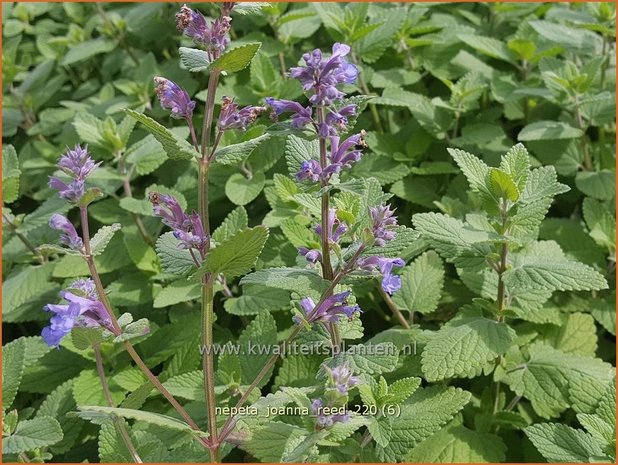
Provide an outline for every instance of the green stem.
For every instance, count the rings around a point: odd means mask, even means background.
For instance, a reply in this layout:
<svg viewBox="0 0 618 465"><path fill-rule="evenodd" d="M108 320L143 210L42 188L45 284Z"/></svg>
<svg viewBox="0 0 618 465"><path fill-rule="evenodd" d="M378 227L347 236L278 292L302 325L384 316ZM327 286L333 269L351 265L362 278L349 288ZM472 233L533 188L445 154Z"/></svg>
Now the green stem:
<svg viewBox="0 0 618 465"><path fill-rule="evenodd" d="M37 259L40 263L44 263L44 258L38 250L34 246L22 233L18 231L17 227L6 214L3 213L3 218L7 225L11 231L28 249Z"/></svg>
<svg viewBox="0 0 618 465"><path fill-rule="evenodd" d="M115 406L111 394L103 365L99 344L94 344L93 349L95 356L97 370L103 391L105 399L109 407L113 408ZM114 423L115 428L125 445L135 463L143 463L143 462L131 440L130 436L125 423L123 419L115 416Z"/></svg>
<svg viewBox="0 0 618 465"><path fill-rule="evenodd" d="M381 286L377 286L382 297L389 308L393 314L402 326L406 329L410 329L410 325L408 321L404 317L400 310L390 296L383 290Z"/></svg>
<svg viewBox="0 0 618 465"><path fill-rule="evenodd" d="M584 169L587 171L592 171L594 167L592 161L589 150L588 143L586 137L586 132L587 128L585 124L581 113L580 106L579 96L575 95L574 99L575 117L576 123L579 129L583 131L582 140L582 148L584 160Z"/></svg>

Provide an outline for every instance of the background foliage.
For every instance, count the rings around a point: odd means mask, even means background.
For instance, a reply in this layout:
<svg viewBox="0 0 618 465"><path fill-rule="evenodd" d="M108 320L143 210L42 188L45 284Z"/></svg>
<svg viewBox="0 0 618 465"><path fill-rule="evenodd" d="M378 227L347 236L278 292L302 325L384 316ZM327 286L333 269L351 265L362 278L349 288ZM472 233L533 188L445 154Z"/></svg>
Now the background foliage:
<svg viewBox="0 0 618 465"><path fill-rule="evenodd" d="M413 395L414 406L398 419L375 419L367 426L379 447L357 450L363 432L341 432L342 447L297 448L304 438L292 419L258 431L243 450L235 450L228 460L297 460L309 457L332 461L587 461L615 456L615 397L608 363L615 366L615 12L613 4L338 4L276 3L250 15L234 15L234 37L238 43L260 41L263 45L248 69L224 78L222 95L234 95L240 104L262 104L265 96L297 100L303 92L284 72L307 50L343 41L352 45L353 59L362 69L358 91L374 96L355 125L368 131L368 150L349 176L374 180L393 199L401 223L411 227L413 214L435 211L472 225L483 204L469 190L465 164L454 162L447 147L477 154L491 167L518 141L530 151L533 167L550 164L569 191L556 197L537 234L553 254L584 263L605 277L611 288L590 292L577 272L552 282L552 289L573 289L543 297L528 289L505 332L465 353L465 346L440 362L446 340L487 334L484 328L468 324L459 309L487 291L472 274L462 273L451 249L433 238L422 216L415 216L414 227L425 234L405 248L404 289L393 299L416 326L400 329L375 285L355 288L364 326L351 339L404 345L416 340L418 353L381 360L355 402L380 403L380 396L396 395L406 377L423 377L423 388ZM92 424L71 414L78 405L105 405L90 353L74 338L52 351L38 337L47 315L41 310L71 278L88 274L78 257L32 248L57 240L46 224L52 213L68 210L46 185L64 146L86 141L96 159L106 161L92 178L107 196L89 209L98 225L124 225L97 260L114 306L151 321L152 334L135 343L146 361L196 416L203 419L203 404L194 373L198 369L199 285L173 278L182 272L182 259L164 256L172 247L145 199L149 191L172 192L188 206L196 206L196 171L189 162L171 160L158 143L121 110L135 108L171 127L174 123L154 100L153 76L162 75L179 83L202 102L208 76L179 68L178 45L186 42L173 27L177 4L16 3L3 5L3 303L3 432L13 437L2 445L9 461L26 452L33 459L112 461L128 460L112 427ZM246 161L218 166L211 174L211 219L221 240L243 227L264 224L271 230L256 269L297 265L296 247L306 243L312 205L287 177L290 148L284 137L272 137L255 149ZM279 279L279 289L265 288L258 274L241 286L236 280L227 283L232 294L217 293L218 343L257 334L263 341L280 339L290 326L290 295L300 284ZM145 379L121 350L103 345L114 401L125 407L170 414L163 400L143 387ZM204 461L204 451L167 426L138 417L131 430L145 461ZM313 386L322 357L288 358L279 364L262 393ZM240 360L219 358L217 377L222 391L250 383L255 367ZM491 370L505 340L516 343L495 375L503 387L496 417ZM255 128L226 142L240 142L262 134L271 123L264 116ZM242 380L227 376L239 363ZM215 10L212 4L195 4L204 13Z"/></svg>

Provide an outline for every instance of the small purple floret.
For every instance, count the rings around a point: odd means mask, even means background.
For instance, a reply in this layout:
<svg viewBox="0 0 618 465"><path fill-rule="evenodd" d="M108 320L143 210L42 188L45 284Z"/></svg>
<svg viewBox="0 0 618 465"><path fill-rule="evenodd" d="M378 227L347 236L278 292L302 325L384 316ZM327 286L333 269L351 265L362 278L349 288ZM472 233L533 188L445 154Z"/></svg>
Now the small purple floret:
<svg viewBox="0 0 618 465"><path fill-rule="evenodd" d="M191 100L188 93L174 82L165 78L156 76L154 79L156 85L155 89L161 104L162 108L171 110L171 116L178 119L182 119L191 120L196 103L197 102Z"/></svg>
<svg viewBox="0 0 618 465"><path fill-rule="evenodd" d="M74 250L81 250L83 246L83 242L72 223L64 216L60 214L54 214L50 219L49 224L50 228L60 231L62 233L60 237L60 241Z"/></svg>

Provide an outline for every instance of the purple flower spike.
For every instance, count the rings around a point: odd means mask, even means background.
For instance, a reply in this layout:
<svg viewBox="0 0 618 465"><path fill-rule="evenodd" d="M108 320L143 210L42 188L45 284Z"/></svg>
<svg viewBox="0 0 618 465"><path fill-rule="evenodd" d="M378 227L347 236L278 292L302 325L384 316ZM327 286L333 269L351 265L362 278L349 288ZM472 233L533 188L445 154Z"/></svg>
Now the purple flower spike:
<svg viewBox="0 0 618 465"><path fill-rule="evenodd" d="M156 84L155 92L156 92L160 101L162 108L171 110L171 116L178 119L182 119L191 120L196 103L197 102L191 100L188 93L174 82L165 78L156 76L154 80Z"/></svg>
<svg viewBox="0 0 618 465"><path fill-rule="evenodd" d="M67 151L60 157L57 166L73 179L68 184L56 177L51 176L48 183L49 187L58 191L61 198L76 203L80 201L85 192L85 179L101 164L94 162L89 153L87 147L83 148L77 144L72 151L67 146Z"/></svg>
<svg viewBox="0 0 618 465"><path fill-rule="evenodd" d="M314 123L313 116L313 111L311 106L304 107L296 102L288 100L277 100L271 97L265 99L267 105L271 107L273 110L271 117L275 122L282 113L291 112L292 126L298 129L303 129L308 125Z"/></svg>
<svg viewBox="0 0 618 465"><path fill-rule="evenodd" d="M196 248L203 257L208 238L205 232L199 215L195 212L190 215L186 214L176 199L172 196L154 192L150 192L149 199L153 206L153 211L154 215L162 218L163 223L172 228L174 237L180 241L179 248L188 249Z"/></svg>
<svg viewBox="0 0 618 465"><path fill-rule="evenodd" d="M290 76L299 80L305 91L312 91L313 95L309 99L312 104L317 106L324 105L330 105L333 100L337 100L343 98L344 94L335 87L338 85L346 83L350 84L354 82L358 75L358 70L355 65L348 63L345 57L350 53L350 47L345 44L337 43L333 45L331 57L327 59L323 57L321 50L316 49L312 52L303 55L306 66L290 68Z"/></svg>
<svg viewBox="0 0 618 465"><path fill-rule="evenodd" d="M349 421L350 415L348 411L342 414L335 414L325 413L333 410L329 409L325 409L324 401L321 399L314 399L311 404L312 415L316 416L316 424L319 429L329 428L336 423L345 423ZM332 407L332 405L328 405L327 407Z"/></svg>
<svg viewBox="0 0 618 465"><path fill-rule="evenodd" d="M72 223L64 216L60 214L54 214L50 219L49 224L50 228L61 231L62 233L60 237L60 241L74 250L81 250L83 246L83 242Z"/></svg>
<svg viewBox="0 0 618 465"><path fill-rule="evenodd" d="M217 58L229 43L228 33L231 26L231 19L228 15L233 8L233 4L230 6L231 1L224 4L223 16L208 25L205 17L198 11L194 11L185 4L176 15L177 27L180 32L193 39L195 43L203 45L207 48L212 55L212 58Z"/></svg>
<svg viewBox="0 0 618 465"><path fill-rule="evenodd" d="M322 170L318 161L313 159L311 160L304 161L301 163L301 167L300 171L296 173L296 179L299 181L309 180L313 182L317 182L320 178L322 174Z"/></svg>
<svg viewBox="0 0 618 465"><path fill-rule="evenodd" d="M340 395L347 395L350 388L351 388L359 384L359 379L357 376L353 376L353 373L348 364L344 364L331 369L327 367L326 368L329 373L329 383L334 387L335 387Z"/></svg>
<svg viewBox="0 0 618 465"><path fill-rule="evenodd" d="M239 110L238 105L234 103L233 99L224 96L221 111L219 118L218 125L221 130L236 129L246 130L248 125L254 122L265 109L264 107L250 106L245 107Z"/></svg>
<svg viewBox="0 0 618 465"><path fill-rule="evenodd" d="M351 168L353 163L359 161L362 155L362 149L366 146L365 141L366 132L363 129L359 134L355 134L347 138L344 142L340 144L340 139L337 135L330 138L331 144L329 159L332 164L340 166L343 168Z"/></svg>
<svg viewBox="0 0 618 465"><path fill-rule="evenodd" d="M83 148L79 145L76 145L73 150L72 150L67 147L67 151L60 159L58 163L58 167L75 179L84 180L99 166L101 162L95 163L91 157L87 147Z"/></svg>
<svg viewBox="0 0 618 465"><path fill-rule="evenodd" d="M302 298L300 304L307 317L307 322L312 323L317 321L326 322L337 322L343 314L350 319L354 317L354 314L362 310L356 305L351 306L347 305L347 299L350 294L350 290L342 293L333 295L329 297L316 309L316 304L310 297Z"/></svg>
<svg viewBox="0 0 618 465"><path fill-rule="evenodd" d="M321 253L319 250L315 249L309 249L305 247L299 247L298 251L300 255L305 257L308 262L314 264L318 262L321 262L322 258Z"/></svg>
<svg viewBox="0 0 618 465"><path fill-rule="evenodd" d="M379 269L382 276L381 286L384 291L391 295L395 292L400 289L401 285L400 277L392 273L393 266L400 267L405 266L405 262L400 258L392 258L371 256L366 258L361 259L356 263L360 269L367 271L372 271Z"/></svg>
<svg viewBox="0 0 618 465"><path fill-rule="evenodd" d="M75 289L83 292L85 296L81 297L69 291L64 291L60 294L69 304L48 304L42 309L55 314L51 317L49 326L43 328L41 335L46 343L52 347L57 347L65 336L69 334L74 327L102 327L107 329L111 329L111 320L108 313L103 304L99 301L92 280L88 279L81 279L72 283L68 289Z"/></svg>
<svg viewBox="0 0 618 465"><path fill-rule="evenodd" d="M397 219L394 215L394 211L390 209L390 205L382 205L375 207L370 207L370 213L373 224L373 232L376 245L382 247L389 241L395 239L396 234L393 230L397 225Z"/></svg>
<svg viewBox="0 0 618 465"><path fill-rule="evenodd" d="M330 243L337 243L342 235L346 233L348 229L346 225L338 219L336 217L336 210L332 207L329 211L327 224L328 226L328 239ZM322 232L322 228L320 223L313 228L317 235L321 236Z"/></svg>
<svg viewBox="0 0 618 465"><path fill-rule="evenodd" d="M330 109L326 116L324 123L320 125L319 132L321 137L335 136L338 132L346 132L348 124L348 116L354 116L357 110L357 106L353 104L349 104L338 110Z"/></svg>

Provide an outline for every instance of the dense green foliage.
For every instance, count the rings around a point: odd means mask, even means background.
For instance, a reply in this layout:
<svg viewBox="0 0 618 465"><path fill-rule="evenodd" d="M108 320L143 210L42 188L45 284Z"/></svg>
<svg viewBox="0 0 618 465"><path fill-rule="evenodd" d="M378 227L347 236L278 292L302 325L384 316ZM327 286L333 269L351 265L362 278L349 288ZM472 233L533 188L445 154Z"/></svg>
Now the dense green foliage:
<svg viewBox="0 0 618 465"><path fill-rule="evenodd" d="M352 47L351 59L361 70L357 85L345 87L362 112L349 128L368 131L363 158L332 187L331 202L359 237L367 223L367 210L387 200L398 209L398 236L381 251L371 248L364 253L403 258L402 287L391 297L380 290L379 280L350 274L337 291L351 290L364 314L340 325L348 351L341 354L288 355L276 363L248 400L257 409L304 406L326 389L325 372L345 362L362 381L349 394L350 419L327 429L316 428L311 418L283 414L270 417L242 414L222 452L225 461L298 462L566 462L615 461L615 275L615 5L610 3L373 4L299 3L246 4L233 13L232 52L210 66L173 24L178 4L17 3L3 5L3 134L2 355L3 461L132 461L119 432L125 427L144 462L206 462L209 451L130 359L122 342L130 339L145 362L204 430L207 423L201 360L200 276L215 275L215 343L249 347L253 341L274 346L293 333L301 297L319 299L329 284L297 254L297 247L319 247L311 228L320 214L319 192L293 179L302 161L317 157L318 141L264 115L245 132L226 132L210 172L210 220L215 246L199 269L154 215L148 197L151 192L173 194L184 208L197 209L198 171L185 122L171 119L155 99L153 76L165 76L183 86L198 103L198 127L211 69L225 70L217 96L232 95L241 105L263 105L266 97L306 101L299 83L285 74L306 51L344 41ZM49 317L42 305L59 302L58 292L90 270L78 254L56 245L58 234L47 226L52 213L63 213L79 224L79 214L46 185L65 147L87 142L94 158L103 162L88 181L100 191L88 209L96 264L124 332L115 338L87 329L73 330L56 351L39 336ZM229 353L215 357L217 405L233 407L268 360L268 356ZM109 406L97 374L93 346L100 349L114 407ZM326 330L318 326L299 335L302 342L331 346ZM217 4L190 4L205 14L218 15ZM352 236L341 255L348 260L357 236Z"/></svg>

